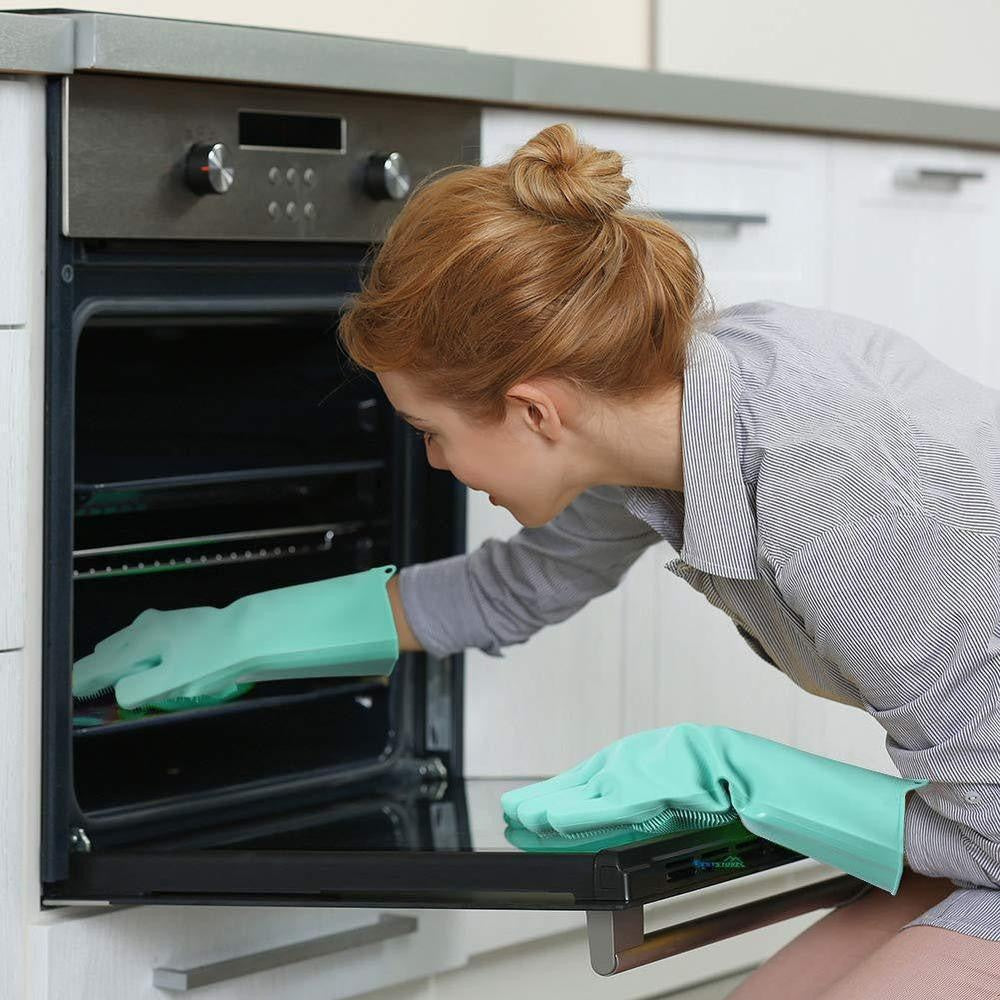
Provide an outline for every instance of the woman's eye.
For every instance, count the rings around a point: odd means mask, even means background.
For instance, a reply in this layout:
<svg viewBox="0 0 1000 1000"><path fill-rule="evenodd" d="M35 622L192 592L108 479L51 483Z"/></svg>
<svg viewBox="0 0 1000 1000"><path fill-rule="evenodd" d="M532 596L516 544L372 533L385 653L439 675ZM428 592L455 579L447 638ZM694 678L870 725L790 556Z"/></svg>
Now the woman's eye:
<svg viewBox="0 0 1000 1000"><path fill-rule="evenodd" d="M414 433L426 443L430 443L434 438L434 434L428 431L424 431L417 428L413 428Z"/></svg>

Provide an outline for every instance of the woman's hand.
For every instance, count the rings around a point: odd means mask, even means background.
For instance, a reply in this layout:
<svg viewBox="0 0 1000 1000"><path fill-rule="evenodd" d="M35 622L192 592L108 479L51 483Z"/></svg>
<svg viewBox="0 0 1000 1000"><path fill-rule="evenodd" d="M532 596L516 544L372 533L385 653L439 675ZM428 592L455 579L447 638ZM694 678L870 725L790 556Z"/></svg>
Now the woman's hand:
<svg viewBox="0 0 1000 1000"><path fill-rule="evenodd" d="M768 739L723 726L683 723L626 736L560 776L506 793L500 800L509 825L545 836L571 836L596 831L647 831L651 837L693 827L718 825L734 810L747 830L799 853L817 859L895 893L902 873L905 793L928 783L926 779L905 779L819 756Z"/></svg>

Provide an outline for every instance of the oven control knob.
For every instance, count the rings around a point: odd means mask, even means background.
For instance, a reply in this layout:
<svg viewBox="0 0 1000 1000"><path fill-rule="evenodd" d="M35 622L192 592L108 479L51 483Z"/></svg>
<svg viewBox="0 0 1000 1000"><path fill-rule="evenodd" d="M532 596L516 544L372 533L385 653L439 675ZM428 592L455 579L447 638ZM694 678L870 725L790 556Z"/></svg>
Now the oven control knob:
<svg viewBox="0 0 1000 1000"><path fill-rule="evenodd" d="M397 152L379 153L369 156L364 175L364 186L366 193L376 200L402 200L409 193L411 182L409 168L404 158Z"/></svg>
<svg viewBox="0 0 1000 1000"><path fill-rule="evenodd" d="M200 195L213 194L226 194L234 184L235 176L235 168L228 163L229 151L222 142L215 143L199 143L192 146L187 155L185 167L185 179L191 190Z"/></svg>

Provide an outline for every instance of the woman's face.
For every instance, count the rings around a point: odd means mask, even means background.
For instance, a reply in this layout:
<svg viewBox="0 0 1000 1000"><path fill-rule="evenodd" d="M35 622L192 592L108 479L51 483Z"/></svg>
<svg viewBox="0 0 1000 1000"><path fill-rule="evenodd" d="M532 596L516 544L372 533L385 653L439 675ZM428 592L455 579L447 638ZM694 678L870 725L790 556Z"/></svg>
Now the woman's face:
<svg viewBox="0 0 1000 1000"><path fill-rule="evenodd" d="M379 373L379 382L398 415L423 436L430 466L449 472L471 489L488 493L492 502L507 509L524 526L538 526L551 520L582 491L567 475L567 431L556 409L560 395L549 386L540 387L527 383L513 388L508 394L508 412L503 423L488 427L477 426L445 403L425 396L414 379L401 371Z"/></svg>

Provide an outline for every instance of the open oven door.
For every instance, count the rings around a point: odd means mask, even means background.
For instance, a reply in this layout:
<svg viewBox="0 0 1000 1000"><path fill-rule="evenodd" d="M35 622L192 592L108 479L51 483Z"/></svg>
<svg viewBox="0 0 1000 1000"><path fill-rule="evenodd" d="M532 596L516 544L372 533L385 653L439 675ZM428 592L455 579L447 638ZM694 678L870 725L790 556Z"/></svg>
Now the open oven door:
<svg viewBox="0 0 1000 1000"><path fill-rule="evenodd" d="M280 814L117 847L73 851L67 879L45 885L43 905L156 904L430 907L587 911L592 966L601 975L610 975L816 909L840 905L868 887L866 883L844 874L647 934L642 909L648 904L795 862L802 856L749 833L740 823L604 848L566 846L540 853L522 852L505 840L499 796L514 783L492 780L445 782L429 773L417 784L388 781L357 799L343 791L335 800ZM386 918L363 938L367 941L406 932L406 918ZM270 956L275 966L290 961L286 947ZM317 947L335 950L344 943L335 935Z"/></svg>

